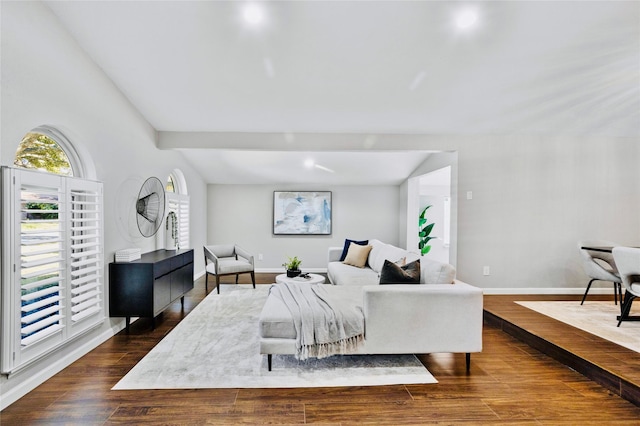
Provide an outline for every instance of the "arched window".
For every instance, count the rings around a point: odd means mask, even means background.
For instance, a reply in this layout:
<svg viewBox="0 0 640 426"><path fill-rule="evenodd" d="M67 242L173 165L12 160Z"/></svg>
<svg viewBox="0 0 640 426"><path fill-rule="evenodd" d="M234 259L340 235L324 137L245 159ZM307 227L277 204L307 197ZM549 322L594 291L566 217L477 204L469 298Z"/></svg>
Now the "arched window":
<svg viewBox="0 0 640 426"><path fill-rule="evenodd" d="M2 311L7 313L0 333L2 353L0 357L2 373L9 373L44 356L79 335L101 324L105 319L103 269L104 255L103 216L103 188L100 182L81 178L94 173L93 162L86 156L80 157L77 150L61 132L49 126L41 126L27 133L18 146L14 160L15 168L2 167L3 194L2 199L2 228L13 237L1 239L3 257L14 268L2 267Z"/></svg>
<svg viewBox="0 0 640 426"><path fill-rule="evenodd" d="M65 152L55 140L44 134L36 132L30 132L25 135L18 147L14 161L15 166L29 169L33 169L66 176L72 176L74 175L72 166Z"/></svg>
<svg viewBox="0 0 640 426"><path fill-rule="evenodd" d="M175 187L174 178L172 174L170 174L167 179L166 186L165 191L166 189L166 192L172 193L176 192Z"/></svg>
<svg viewBox="0 0 640 426"><path fill-rule="evenodd" d="M82 177L95 179L95 171L93 163L87 154L81 155L80 150L61 132L52 126L44 125L35 128L26 134L23 138L17 149L14 161L14 166L29 169L43 171L64 176Z"/></svg>

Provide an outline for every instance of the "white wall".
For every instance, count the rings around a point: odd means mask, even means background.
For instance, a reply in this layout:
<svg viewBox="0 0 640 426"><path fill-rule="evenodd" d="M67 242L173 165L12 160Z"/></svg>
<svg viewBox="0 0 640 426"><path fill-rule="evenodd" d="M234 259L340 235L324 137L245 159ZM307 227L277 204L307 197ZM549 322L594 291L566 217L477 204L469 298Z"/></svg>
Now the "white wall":
<svg viewBox="0 0 640 426"><path fill-rule="evenodd" d="M345 238L354 239L376 239L396 245L398 244L398 222L399 188L395 186L320 186L258 185L208 185L208 224L207 243L212 244L237 243L256 255L256 271L283 271L281 264L285 261L287 256L297 256L303 261L301 270L326 270L327 256L327 248L331 246L343 246ZM332 191L332 236L285 236L272 234L273 202L273 194L274 190L325 190ZM258 253L263 253L264 261L257 261Z"/></svg>
<svg viewBox="0 0 640 426"><path fill-rule="evenodd" d="M429 241L431 248L427 256L432 259L442 262L449 263L449 257L448 246L445 247L444 242L445 208L445 202L444 204L445 195L436 195L434 193L420 196L419 211L421 212L425 207L430 206L425 215L428 224L434 223L430 236L435 238ZM422 186L422 190L429 190L429 187ZM442 190L441 186L433 190ZM450 188L446 187L447 192Z"/></svg>
<svg viewBox="0 0 640 426"><path fill-rule="evenodd" d="M424 163L414 170L407 182L413 182L413 186L409 185L405 189L413 195L406 194L409 199L415 200L415 208L405 209L404 214L412 220L407 226L405 230L401 230L401 234L404 234L407 242L412 245L417 245L417 234L418 230L417 217L420 207L419 203L421 190L419 182L421 176L450 167L450 178L449 182L450 186L445 189L441 188L443 195L448 192L451 198L450 225L450 245L446 251L446 256L443 252L441 256L434 256L430 253L426 255L442 262L447 257L449 263L457 267L457 244L458 229L457 220L458 198L458 156L457 152L440 152L430 155ZM436 240L432 240L432 246L440 243ZM429 222L434 222L434 218L428 215ZM441 235L437 231L434 235ZM451 145L457 148L456 143Z"/></svg>
<svg viewBox="0 0 640 426"><path fill-rule="evenodd" d="M428 242L431 248L427 256L431 259L446 263L450 263L449 254L449 244L445 245L444 237L445 235L445 228L448 227L450 233L450 214L445 222L445 198L450 198L451 194L451 166L420 176L412 178L408 180L415 183L419 181L417 188L410 189L413 197L418 201L415 209L408 206L407 209L409 213L407 219L416 222L418 214L427 206L431 206L426 213L426 218L428 222L434 224L430 236L434 238ZM416 223L415 227L407 228L407 239L409 247L419 247L418 227Z"/></svg>
<svg viewBox="0 0 640 426"><path fill-rule="evenodd" d="M640 245L640 215L637 208L640 197L640 140L578 137L504 136L479 138L460 147L459 159L458 271L462 277L482 287L523 289L530 288L586 287L587 280L580 266L576 244L579 239L609 239L624 244ZM484 265L491 266L491 275L485 278L481 272ZM466 200L466 191L473 191L473 200Z"/></svg>
<svg viewBox="0 0 640 426"><path fill-rule="evenodd" d="M424 138L424 148L457 152L457 166L452 168L452 236L451 259L456 265L459 279L492 291L521 293L532 292L562 292L574 288L578 292L585 288L588 280L580 265L576 244L579 239L608 239L623 245L640 245L640 156L640 139L575 136L513 135L491 136L436 136ZM431 156L412 176L419 175L446 165L441 161L436 165L437 156ZM491 275L483 277L482 266L491 266ZM468 191L473 192L471 201L466 196ZM607 284L596 284L608 288Z"/></svg>
<svg viewBox="0 0 640 426"><path fill-rule="evenodd" d="M191 197L192 216L191 237L192 247L202 247L206 233L206 220L202 213L206 207L206 186L198 174L193 172L182 156L174 151L161 151L155 147L156 133L100 69L92 62L63 28L47 7L38 2L2 2L1 31L1 98L0 165L11 165L18 145L24 135L36 126L47 124L58 128L75 144L82 145L94 160L98 179L104 182L105 229L105 282L108 282L108 265L117 249L136 246L148 251L155 250L155 238L141 238L134 223L133 203L141 185L146 178L154 175L164 181L173 168L179 168L184 172ZM55 356L13 375L8 379L0 378L0 392L3 407L54 372L47 367L63 368L70 359L79 357L121 328L124 320L115 318L105 321L104 326L57 352ZM202 256L196 256L196 272L203 269Z"/></svg>

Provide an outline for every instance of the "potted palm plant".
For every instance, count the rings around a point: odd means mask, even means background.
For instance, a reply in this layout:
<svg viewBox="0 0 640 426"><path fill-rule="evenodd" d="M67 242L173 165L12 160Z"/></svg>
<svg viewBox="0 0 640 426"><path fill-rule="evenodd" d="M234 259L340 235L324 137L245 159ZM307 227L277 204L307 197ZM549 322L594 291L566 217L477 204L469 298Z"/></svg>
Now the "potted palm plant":
<svg viewBox="0 0 640 426"><path fill-rule="evenodd" d="M288 261L282 264L282 266L286 268L287 272L287 277L295 277L299 275L300 275L301 271L300 271L299 267L302 261L297 258L297 256L293 256L295 257L288 257Z"/></svg>
<svg viewBox="0 0 640 426"><path fill-rule="evenodd" d="M431 250L431 245L429 245L429 241L435 238L430 236L430 234L434 226L434 223L428 224L425 215L426 211L432 206L430 204L424 208L419 216L419 244L418 248L420 249L421 255L425 255Z"/></svg>

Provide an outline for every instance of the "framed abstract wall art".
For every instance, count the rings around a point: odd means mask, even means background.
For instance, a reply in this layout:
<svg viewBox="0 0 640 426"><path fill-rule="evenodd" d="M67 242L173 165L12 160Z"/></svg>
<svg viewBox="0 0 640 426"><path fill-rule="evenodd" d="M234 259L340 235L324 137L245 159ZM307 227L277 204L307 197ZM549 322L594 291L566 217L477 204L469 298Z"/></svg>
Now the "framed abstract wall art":
<svg viewBox="0 0 640 426"><path fill-rule="evenodd" d="M330 235L332 231L332 195L331 191L274 191L273 214L273 235Z"/></svg>

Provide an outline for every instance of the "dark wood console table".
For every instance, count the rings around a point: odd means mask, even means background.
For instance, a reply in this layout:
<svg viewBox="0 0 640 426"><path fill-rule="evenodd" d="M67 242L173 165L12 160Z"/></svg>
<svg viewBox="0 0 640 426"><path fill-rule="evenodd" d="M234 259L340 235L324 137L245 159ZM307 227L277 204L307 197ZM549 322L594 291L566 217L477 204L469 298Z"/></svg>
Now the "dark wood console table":
<svg viewBox="0 0 640 426"><path fill-rule="evenodd" d="M194 287L193 273L194 269L193 263L194 255L193 248L184 250L158 250L143 254L140 259L130 262L113 262L109 264L109 308L111 317L126 317L126 329L129 333L130 317L152 317L152 325L155 329L155 317L163 311L172 303L180 297L184 308L184 295Z"/></svg>

